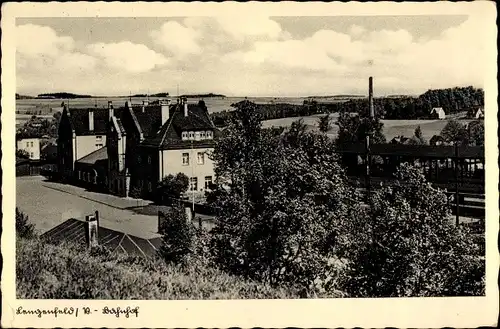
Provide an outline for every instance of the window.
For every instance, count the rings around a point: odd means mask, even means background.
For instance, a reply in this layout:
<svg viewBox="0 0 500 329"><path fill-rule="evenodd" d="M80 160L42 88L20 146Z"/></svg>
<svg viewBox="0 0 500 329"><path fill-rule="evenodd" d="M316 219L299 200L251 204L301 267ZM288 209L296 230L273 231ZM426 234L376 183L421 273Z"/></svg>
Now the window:
<svg viewBox="0 0 500 329"><path fill-rule="evenodd" d="M212 182L212 176L205 176L205 190L210 190L210 189Z"/></svg>
<svg viewBox="0 0 500 329"><path fill-rule="evenodd" d="M194 177L190 178L190 190L192 191L196 191L198 188L198 182L197 177Z"/></svg>
<svg viewBox="0 0 500 329"><path fill-rule="evenodd" d="M96 136L96 141L102 141L102 136Z"/></svg>
<svg viewBox="0 0 500 329"><path fill-rule="evenodd" d="M190 131L192 132L189 132L189 139L194 139L194 132Z"/></svg>
<svg viewBox="0 0 500 329"><path fill-rule="evenodd" d="M188 139L188 132L184 131L182 133L182 138L183 140Z"/></svg>
<svg viewBox="0 0 500 329"><path fill-rule="evenodd" d="M203 130L200 134L201 139L205 139L206 135L206 132L204 131Z"/></svg>
<svg viewBox="0 0 500 329"><path fill-rule="evenodd" d="M96 148L99 149L103 147L103 144L96 144Z"/></svg>
<svg viewBox="0 0 500 329"><path fill-rule="evenodd" d="M34 157L34 153L32 152L30 152L30 158L33 158Z"/></svg>
<svg viewBox="0 0 500 329"><path fill-rule="evenodd" d="M30 146L33 147L33 142L30 142Z"/></svg>
<svg viewBox="0 0 500 329"><path fill-rule="evenodd" d="M29 145L29 142L26 142L26 146L28 149Z"/></svg>
<svg viewBox="0 0 500 329"><path fill-rule="evenodd" d="M149 180L148 182L148 191L151 192L152 192L152 184Z"/></svg>
<svg viewBox="0 0 500 329"><path fill-rule="evenodd" d="M212 139L213 137L212 131L207 131L207 137L208 139Z"/></svg>
<svg viewBox="0 0 500 329"><path fill-rule="evenodd" d="M148 156L148 164L151 164L151 156Z"/></svg>
<svg viewBox="0 0 500 329"><path fill-rule="evenodd" d="M182 156L182 164L185 166L189 165L189 153L183 153Z"/></svg>
<svg viewBox="0 0 500 329"><path fill-rule="evenodd" d="M203 165L204 163L204 153L202 152L198 152L197 154L198 164Z"/></svg>

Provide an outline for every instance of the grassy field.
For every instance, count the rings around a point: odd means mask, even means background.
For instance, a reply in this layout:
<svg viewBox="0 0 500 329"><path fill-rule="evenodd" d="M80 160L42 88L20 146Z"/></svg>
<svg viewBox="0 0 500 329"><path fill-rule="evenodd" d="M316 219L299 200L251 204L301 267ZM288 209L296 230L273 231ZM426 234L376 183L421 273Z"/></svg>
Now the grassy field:
<svg viewBox="0 0 500 329"><path fill-rule="evenodd" d="M449 120L381 120L384 125L384 133L387 139L390 140L395 137L401 135L408 137L413 136L415 129L420 126L425 139L429 140L433 135L438 135L447 123ZM318 130L318 118L323 115L311 115L313 116L300 117L296 117L268 120L263 122L263 127L270 127L274 126L278 127L287 127L291 125L291 123L302 118L308 129L313 130ZM337 113L331 114L332 122L332 129L327 133L333 137L337 136L338 128L335 124L338 117ZM466 124L473 120L461 120L462 123Z"/></svg>

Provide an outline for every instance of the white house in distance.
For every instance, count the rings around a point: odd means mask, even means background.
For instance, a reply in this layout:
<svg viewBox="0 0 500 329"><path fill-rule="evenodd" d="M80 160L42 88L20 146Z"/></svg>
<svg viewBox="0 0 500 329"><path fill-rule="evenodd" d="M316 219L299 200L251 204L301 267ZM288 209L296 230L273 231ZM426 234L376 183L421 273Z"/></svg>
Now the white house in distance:
<svg viewBox="0 0 500 329"><path fill-rule="evenodd" d="M19 138L17 141L17 150L21 150L26 151L29 156L30 161L31 160L40 160L40 138L36 137L33 137L29 138Z"/></svg>
<svg viewBox="0 0 500 329"><path fill-rule="evenodd" d="M484 118L484 109L482 108L478 108L475 114L475 118L478 119Z"/></svg>
<svg viewBox="0 0 500 329"><path fill-rule="evenodd" d="M432 118L434 118L442 120L446 118L446 116L445 112L442 107L436 107L432 109L430 113Z"/></svg>

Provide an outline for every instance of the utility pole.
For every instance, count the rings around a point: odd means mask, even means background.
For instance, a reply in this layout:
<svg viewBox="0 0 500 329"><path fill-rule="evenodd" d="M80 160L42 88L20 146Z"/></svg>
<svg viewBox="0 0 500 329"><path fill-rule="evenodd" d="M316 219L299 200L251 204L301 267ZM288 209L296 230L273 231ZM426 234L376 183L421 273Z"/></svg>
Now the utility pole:
<svg viewBox="0 0 500 329"><path fill-rule="evenodd" d="M369 76L369 115L370 125L366 134L365 140L366 164L366 170L365 183L367 196L366 199L367 204L371 205L371 152L370 147L371 137L373 133L371 125L372 125L374 118L373 92L373 78Z"/></svg>

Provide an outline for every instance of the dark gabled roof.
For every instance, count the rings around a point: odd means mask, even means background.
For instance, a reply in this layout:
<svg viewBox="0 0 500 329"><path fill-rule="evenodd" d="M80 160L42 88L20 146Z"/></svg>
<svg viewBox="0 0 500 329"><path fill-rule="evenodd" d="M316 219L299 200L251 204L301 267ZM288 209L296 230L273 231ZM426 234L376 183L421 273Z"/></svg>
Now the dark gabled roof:
<svg viewBox="0 0 500 329"><path fill-rule="evenodd" d="M143 112L142 106L134 106L133 109L134 114L136 117L144 137L144 138L151 137L155 136L161 127L161 107L158 105L150 105L145 107Z"/></svg>
<svg viewBox="0 0 500 329"><path fill-rule="evenodd" d="M107 147L103 147L99 149L77 160L76 163L86 164L93 165L97 164L100 161L109 159L108 158L107 151Z"/></svg>
<svg viewBox="0 0 500 329"><path fill-rule="evenodd" d="M138 256L146 258L150 258L154 257L161 244L161 239L157 238L150 239L146 239L131 235L122 232L99 226L98 231L98 240L99 244L111 252L125 253L130 256ZM86 242L86 222L77 219L71 218L41 235L41 237L52 243L71 242L84 245Z"/></svg>
<svg viewBox="0 0 500 329"><path fill-rule="evenodd" d="M69 111L70 116L69 117L73 127L77 136L82 135L102 135L106 134L107 129L107 125L109 121L109 108L70 108ZM94 113L94 130L92 131L89 130L89 112L91 109ZM118 117L118 115L121 110L119 109L114 109L114 115Z"/></svg>
<svg viewBox="0 0 500 329"><path fill-rule="evenodd" d="M218 138L220 136L220 132L214 125L210 119L207 109L199 104L188 104L188 116L184 116L184 110L182 105L174 104L171 108L170 112L171 117L161 128L157 134L144 140L143 145L157 147L164 149L181 149L193 147L212 147L214 142L213 140L187 141L182 141L182 131L190 130L191 131L212 130L214 133L214 139Z"/></svg>
<svg viewBox="0 0 500 329"><path fill-rule="evenodd" d="M117 121L118 128L122 134L126 134L126 131L122 122L121 119L117 118L116 119L116 123Z"/></svg>

